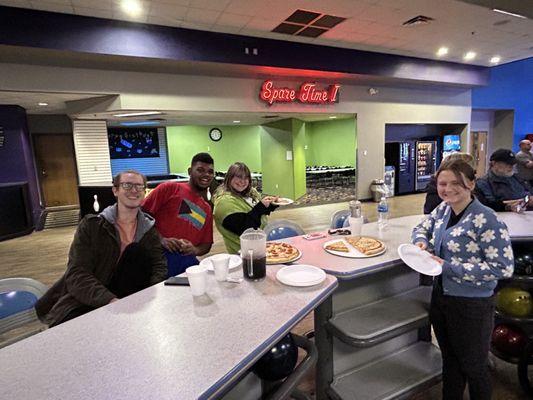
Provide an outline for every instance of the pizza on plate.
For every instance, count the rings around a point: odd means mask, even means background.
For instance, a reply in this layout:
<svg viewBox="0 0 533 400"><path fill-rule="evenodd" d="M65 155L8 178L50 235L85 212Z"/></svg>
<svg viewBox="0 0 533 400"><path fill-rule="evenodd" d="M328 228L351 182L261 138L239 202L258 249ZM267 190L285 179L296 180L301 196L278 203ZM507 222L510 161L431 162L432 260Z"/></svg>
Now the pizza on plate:
<svg viewBox="0 0 533 400"><path fill-rule="evenodd" d="M295 247L287 243L275 242L267 242L266 249L267 263L272 264L279 263L283 263L293 261L297 258L300 254L299 250Z"/></svg>
<svg viewBox="0 0 533 400"><path fill-rule="evenodd" d="M350 245L360 252L366 255L373 255L378 253L384 250L385 247L382 241L369 237L361 236L357 236L355 237L349 237L345 239Z"/></svg>
<svg viewBox="0 0 533 400"><path fill-rule="evenodd" d="M348 252L350 251L344 241L340 240L329 244L326 246L325 245L325 249L333 251L344 252Z"/></svg>

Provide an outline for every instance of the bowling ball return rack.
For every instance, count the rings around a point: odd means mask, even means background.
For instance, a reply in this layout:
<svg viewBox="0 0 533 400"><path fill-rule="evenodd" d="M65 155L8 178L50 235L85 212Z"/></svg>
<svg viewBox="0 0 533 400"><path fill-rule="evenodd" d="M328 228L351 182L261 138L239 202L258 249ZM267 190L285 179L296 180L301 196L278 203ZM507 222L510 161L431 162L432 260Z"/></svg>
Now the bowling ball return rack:
<svg viewBox="0 0 533 400"><path fill-rule="evenodd" d="M533 398L533 380L529 376L529 368L533 363L533 314L526 317L518 317L507 315L500 311L496 310L495 315L495 326L499 324L504 324L514 326L519 328L526 334L527 340L524 350L519 357L514 357L500 351L491 344L491 353L495 356L504 361L517 365L517 373L520 385L529 398ZM533 275L513 275L513 277L500 281L499 288L510 285L531 291L533 288ZM521 242L513 243L513 247L516 253L516 247L520 248L533 248L533 241Z"/></svg>

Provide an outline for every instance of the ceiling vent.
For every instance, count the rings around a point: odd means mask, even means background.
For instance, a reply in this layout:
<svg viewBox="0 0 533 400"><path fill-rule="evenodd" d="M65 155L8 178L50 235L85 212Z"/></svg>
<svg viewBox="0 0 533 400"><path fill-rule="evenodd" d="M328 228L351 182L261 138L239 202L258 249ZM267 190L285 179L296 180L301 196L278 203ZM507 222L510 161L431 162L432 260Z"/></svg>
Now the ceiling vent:
<svg viewBox="0 0 533 400"><path fill-rule="evenodd" d="M420 25L426 25L430 23L430 22L435 20L433 18L421 15L420 15L406 21L401 25L406 27Z"/></svg>
<svg viewBox="0 0 533 400"><path fill-rule="evenodd" d="M328 31L346 19L347 18L335 16L313 11L298 9L280 24L271 31L273 32L298 36L302 36L315 38Z"/></svg>

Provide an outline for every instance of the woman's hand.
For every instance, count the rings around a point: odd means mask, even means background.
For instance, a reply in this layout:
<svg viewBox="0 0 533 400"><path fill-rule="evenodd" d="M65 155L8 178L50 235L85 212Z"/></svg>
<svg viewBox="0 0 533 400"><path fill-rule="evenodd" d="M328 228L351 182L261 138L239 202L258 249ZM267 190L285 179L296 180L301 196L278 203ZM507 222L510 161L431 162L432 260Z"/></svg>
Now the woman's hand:
<svg viewBox="0 0 533 400"><path fill-rule="evenodd" d="M437 262L442 266L444 264L444 260L441 258L437 256L433 255L431 255L431 258Z"/></svg>
<svg viewBox="0 0 533 400"><path fill-rule="evenodd" d="M422 250L426 250L427 248L427 244L424 242L418 242L414 244L419 247Z"/></svg>
<svg viewBox="0 0 533 400"><path fill-rule="evenodd" d="M265 207L269 207L271 203L276 201L280 198L277 196L265 196L261 201Z"/></svg>

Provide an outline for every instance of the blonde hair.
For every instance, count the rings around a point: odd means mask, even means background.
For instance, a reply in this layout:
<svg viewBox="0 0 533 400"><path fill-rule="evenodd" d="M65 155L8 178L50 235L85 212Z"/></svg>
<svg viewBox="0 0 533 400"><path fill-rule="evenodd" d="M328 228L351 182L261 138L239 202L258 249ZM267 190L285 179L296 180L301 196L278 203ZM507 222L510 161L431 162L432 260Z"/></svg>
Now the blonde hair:
<svg viewBox="0 0 533 400"><path fill-rule="evenodd" d="M462 152L457 152L449 155L443 159L442 164L445 163L449 163L460 160L465 162L469 164L474 170L475 168L475 162L474 157L470 154Z"/></svg>

